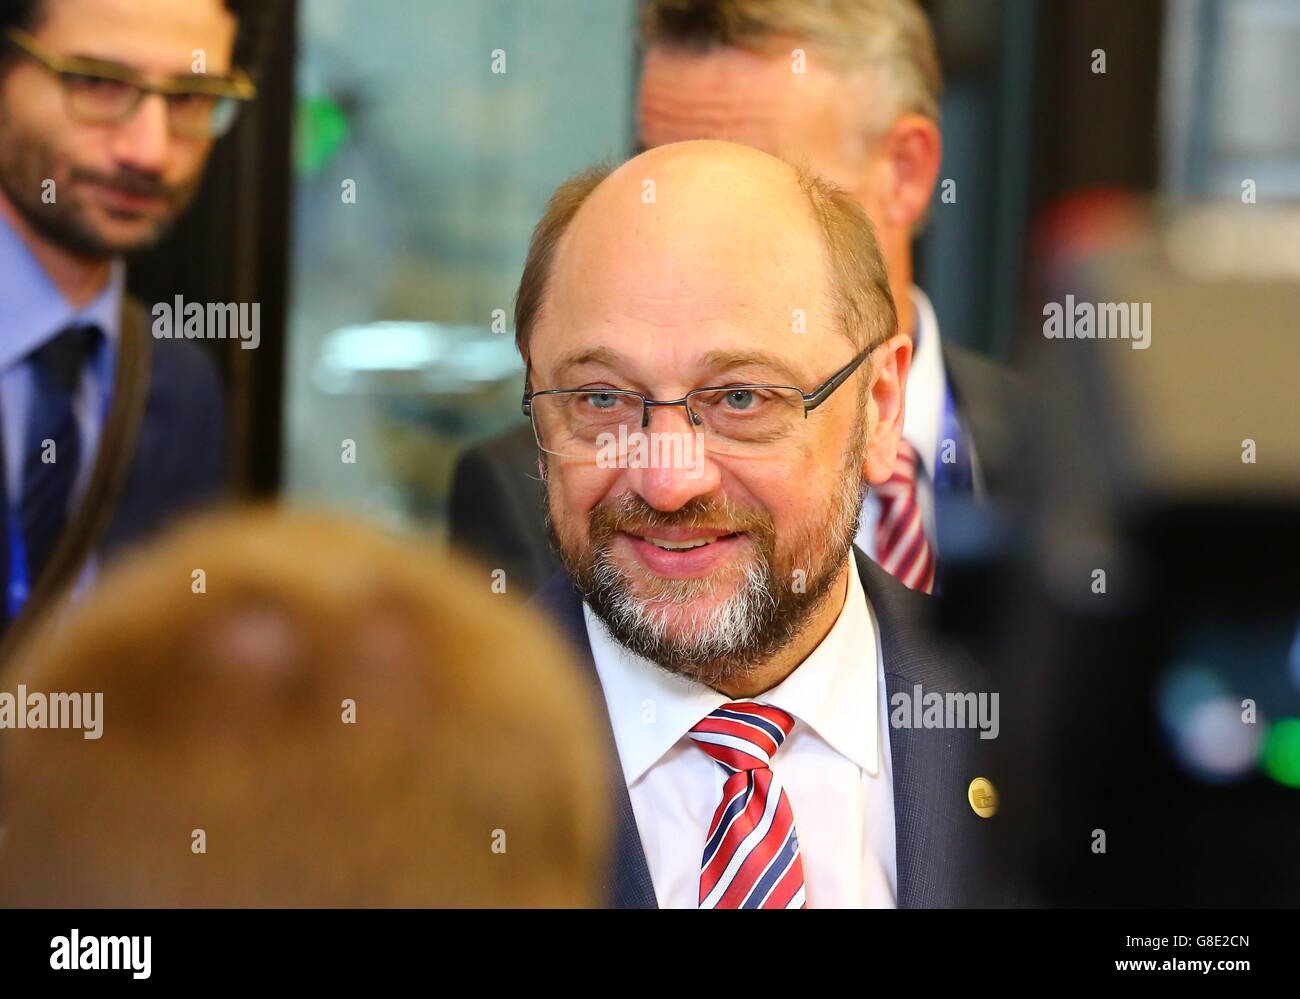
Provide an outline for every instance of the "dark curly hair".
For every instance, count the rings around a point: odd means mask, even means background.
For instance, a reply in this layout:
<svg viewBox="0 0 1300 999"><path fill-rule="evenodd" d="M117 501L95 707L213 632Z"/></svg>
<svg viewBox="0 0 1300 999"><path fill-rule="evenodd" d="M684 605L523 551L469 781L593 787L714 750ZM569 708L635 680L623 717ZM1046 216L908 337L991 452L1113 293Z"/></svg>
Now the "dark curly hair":
<svg viewBox="0 0 1300 999"><path fill-rule="evenodd" d="M224 4L238 20L238 30L234 50L234 63L252 74L256 74L280 0L223 0ZM0 38L11 27L30 32L39 27L48 0L0 0ZM4 51L0 45L0 69L3 68Z"/></svg>

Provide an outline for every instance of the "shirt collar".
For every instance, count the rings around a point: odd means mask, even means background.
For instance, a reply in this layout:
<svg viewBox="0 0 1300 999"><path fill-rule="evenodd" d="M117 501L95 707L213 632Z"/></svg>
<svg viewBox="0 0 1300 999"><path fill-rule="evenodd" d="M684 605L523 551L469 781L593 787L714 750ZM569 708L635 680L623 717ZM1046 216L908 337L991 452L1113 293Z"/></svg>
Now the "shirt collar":
<svg viewBox="0 0 1300 999"><path fill-rule="evenodd" d="M874 776L879 770L877 645L874 626L855 564L850 558L849 586L845 605L828 635L782 683L754 699L782 708L796 718L796 733L801 723L812 728L831 747ZM593 657L602 686L626 783L630 788L705 715L732 699L702 684L672 675L617 643L594 612L584 603L583 610Z"/></svg>
<svg viewBox="0 0 1300 999"><path fill-rule="evenodd" d="M947 389L937 317L930 301L921 289L912 285L910 295L916 316L913 339L914 349L908 378L903 437L915 448L930 481L934 481L936 464L943 423Z"/></svg>
<svg viewBox="0 0 1300 999"><path fill-rule="evenodd" d="M0 215L0 332L0 372L6 371L72 323L94 324L100 328L110 343L116 342L125 285L125 265L119 257L113 261L108 282L95 298L80 309L73 308L60 293L16 231Z"/></svg>

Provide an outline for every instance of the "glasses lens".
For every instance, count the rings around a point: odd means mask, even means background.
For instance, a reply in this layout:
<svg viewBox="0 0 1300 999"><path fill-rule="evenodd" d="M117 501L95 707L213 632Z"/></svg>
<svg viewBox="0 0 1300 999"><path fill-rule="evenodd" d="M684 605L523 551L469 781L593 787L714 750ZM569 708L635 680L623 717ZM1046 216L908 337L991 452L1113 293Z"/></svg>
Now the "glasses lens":
<svg viewBox="0 0 1300 999"><path fill-rule="evenodd" d="M215 139L225 135L233 125L238 116L241 102L233 97L222 96L214 98L208 121L208 134Z"/></svg>
<svg viewBox="0 0 1300 999"><path fill-rule="evenodd" d="M75 118L88 123L106 123L122 119L135 107L139 99L139 90L129 83L105 77L82 74L64 74L63 81L70 111Z"/></svg>
<svg viewBox="0 0 1300 999"><path fill-rule="evenodd" d="M533 422L539 446L549 453L567 457L590 457L620 440L620 428L624 436L640 430L642 419L642 399L634 394L612 391L570 392L534 396L531 403Z"/></svg>
<svg viewBox="0 0 1300 999"><path fill-rule="evenodd" d="M222 99L214 95L201 93L180 93L168 95L167 100L171 126L176 135L191 138L206 138L214 135L215 110Z"/></svg>
<svg viewBox="0 0 1300 999"><path fill-rule="evenodd" d="M776 444L790 436L804 420L803 396L797 389L768 386L747 387L740 386L691 393L690 406L704 427L709 450L731 453L751 451Z"/></svg>

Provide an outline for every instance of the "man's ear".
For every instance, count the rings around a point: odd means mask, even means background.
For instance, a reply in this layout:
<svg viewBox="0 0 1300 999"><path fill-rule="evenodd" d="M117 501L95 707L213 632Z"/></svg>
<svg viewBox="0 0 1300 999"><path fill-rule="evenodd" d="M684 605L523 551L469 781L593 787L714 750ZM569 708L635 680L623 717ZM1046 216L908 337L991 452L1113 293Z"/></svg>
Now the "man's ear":
<svg viewBox="0 0 1300 999"><path fill-rule="evenodd" d="M888 169L888 176L884 210L890 226L910 230L920 223L929 207L937 181L942 157L942 142L939 128L933 120L920 114L908 113L899 117L877 143L877 155Z"/></svg>
<svg viewBox="0 0 1300 999"><path fill-rule="evenodd" d="M868 406L869 433L863 468L864 479L872 486L886 482L892 473L905 418L905 391L912 355L912 338L906 334L899 333L875 349L872 358L872 381L869 389Z"/></svg>

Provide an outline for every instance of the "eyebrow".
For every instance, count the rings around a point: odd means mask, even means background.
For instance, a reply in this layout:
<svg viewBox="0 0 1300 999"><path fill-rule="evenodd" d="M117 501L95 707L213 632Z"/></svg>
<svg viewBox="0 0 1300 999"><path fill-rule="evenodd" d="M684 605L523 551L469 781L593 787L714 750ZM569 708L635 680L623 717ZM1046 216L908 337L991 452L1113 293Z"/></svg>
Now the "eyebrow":
<svg viewBox="0 0 1300 999"><path fill-rule="evenodd" d="M804 374L779 358L759 352L731 351L720 350L708 353L701 359L706 368L727 370L735 368L754 367L768 368L788 379L790 384L797 386L804 378Z"/></svg>
<svg viewBox="0 0 1300 999"><path fill-rule="evenodd" d="M572 368L588 365L597 365L615 369L623 359L622 355L617 352L605 347L585 348L571 353L562 357L555 367L554 374L557 379Z"/></svg>
<svg viewBox="0 0 1300 999"><path fill-rule="evenodd" d="M151 75L134 66L106 58L82 53L59 57L70 63L77 64L72 71L83 71L87 73L101 73L124 81L133 80L148 83ZM165 80L168 84L179 85L198 79L222 83L235 83L233 77L229 75L187 72L182 70L170 74L164 73L152 74L157 80Z"/></svg>
<svg viewBox="0 0 1300 999"><path fill-rule="evenodd" d="M757 352L717 350L704 354L700 361L704 368L715 371L723 371L736 368L753 367L767 368L788 379L791 386L799 386L805 375L777 357ZM556 365L554 374L557 381L571 369L587 365L597 365L617 370L624 359L621 354L606 347L580 349L564 356Z"/></svg>

